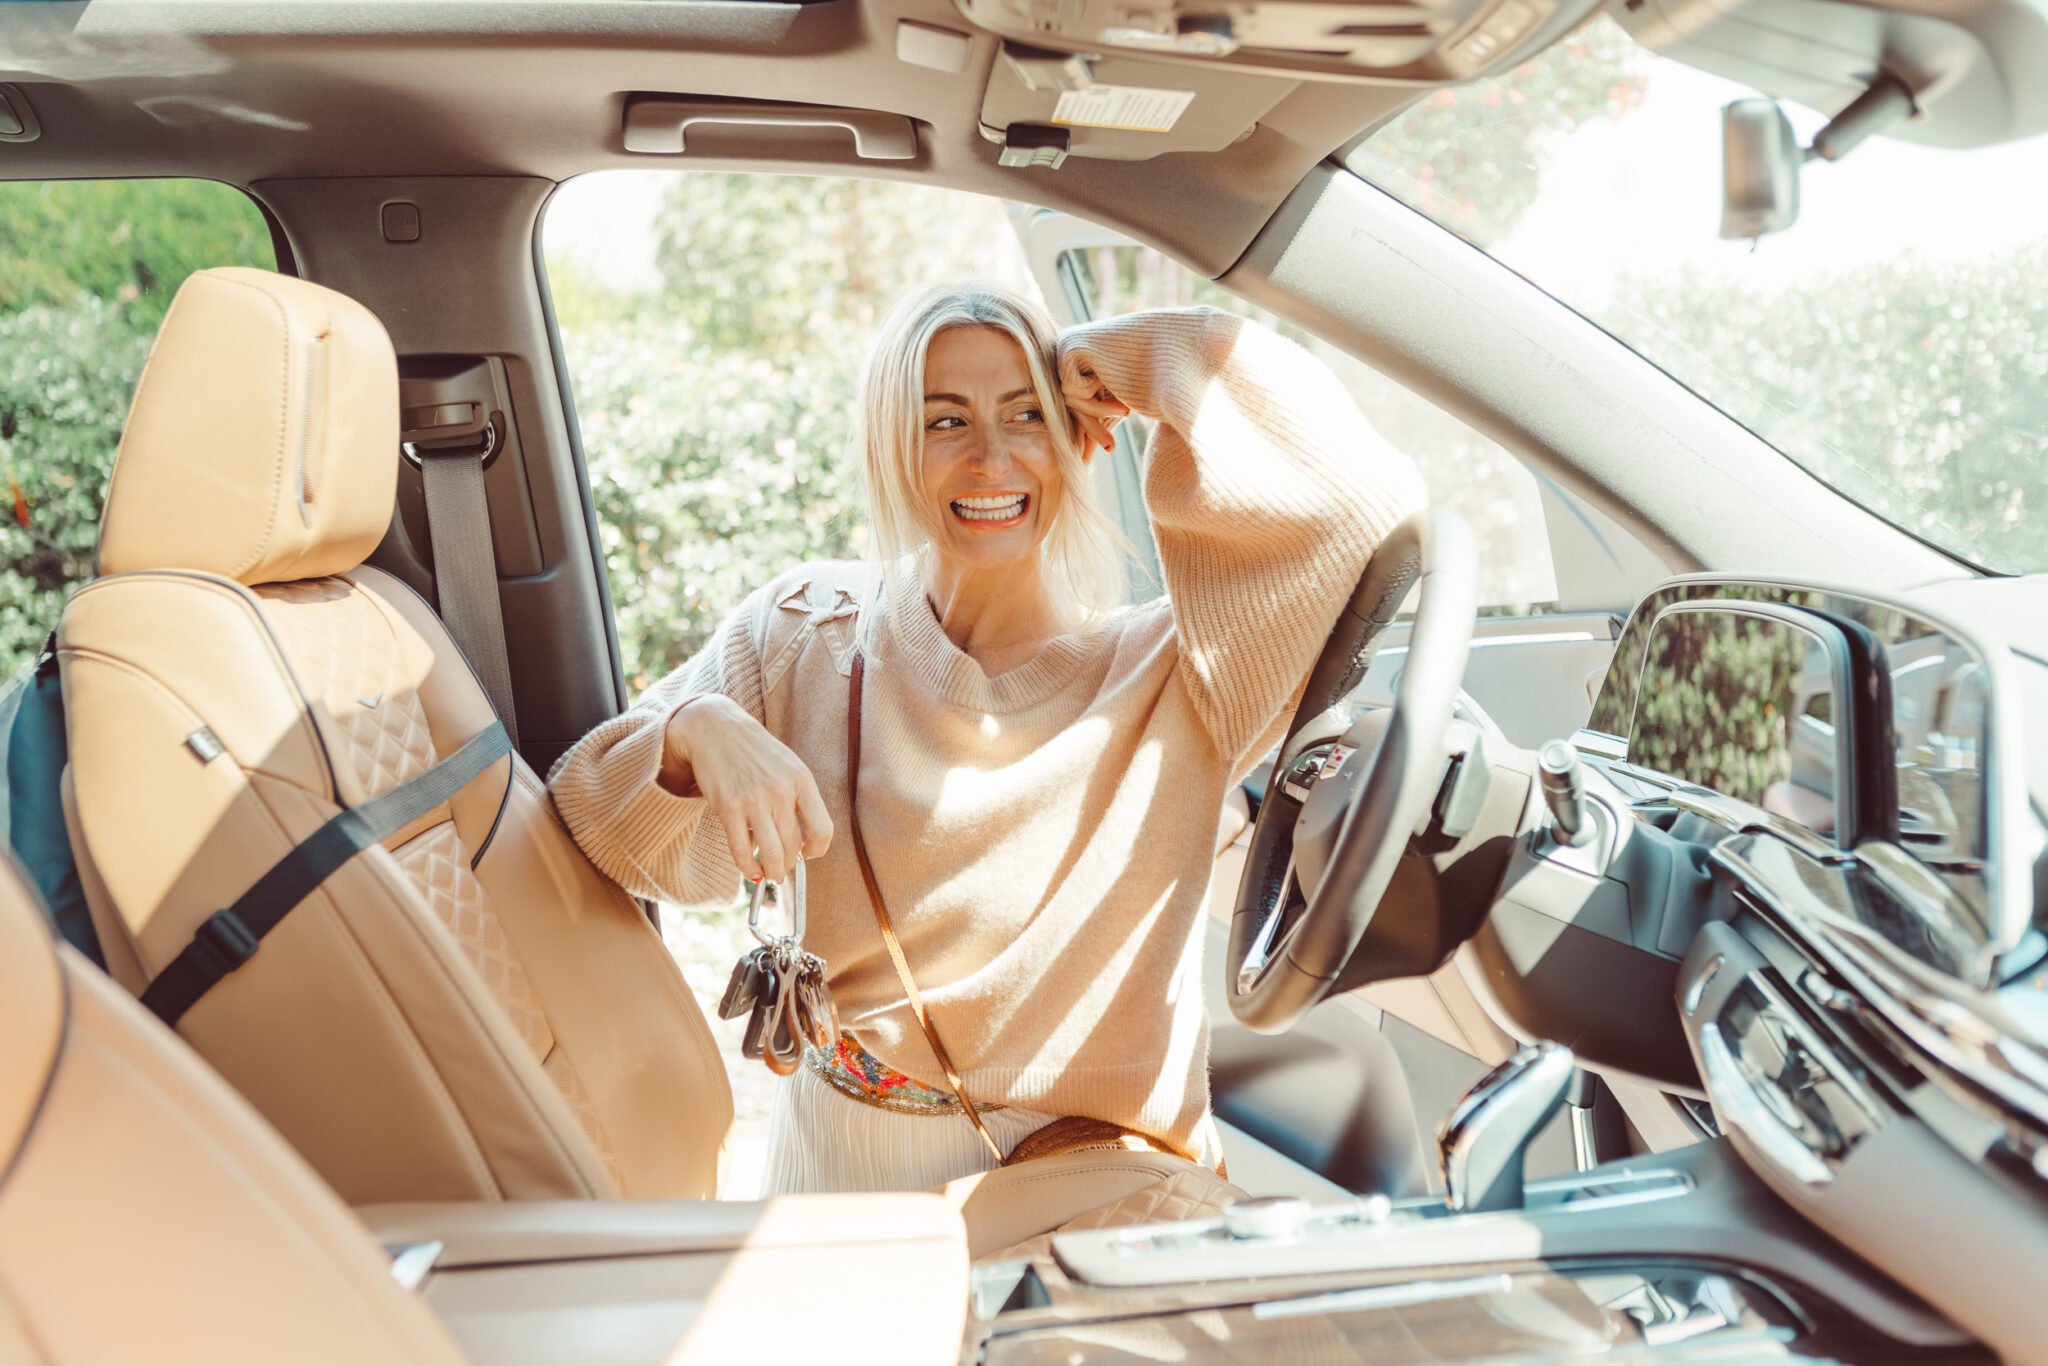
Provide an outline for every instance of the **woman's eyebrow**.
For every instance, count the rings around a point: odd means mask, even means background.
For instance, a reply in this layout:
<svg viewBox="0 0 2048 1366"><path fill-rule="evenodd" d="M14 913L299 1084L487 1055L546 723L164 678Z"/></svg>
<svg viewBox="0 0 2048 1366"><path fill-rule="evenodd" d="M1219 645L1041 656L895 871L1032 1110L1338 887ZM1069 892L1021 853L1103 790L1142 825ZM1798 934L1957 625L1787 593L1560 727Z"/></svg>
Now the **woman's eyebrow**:
<svg viewBox="0 0 2048 1366"><path fill-rule="evenodd" d="M933 392L924 395L924 402L929 403L951 403L963 406L971 406L968 399L961 395L948 392ZM1008 403L1022 397L1035 397L1035 391L1029 387L1022 387L999 396L998 403Z"/></svg>

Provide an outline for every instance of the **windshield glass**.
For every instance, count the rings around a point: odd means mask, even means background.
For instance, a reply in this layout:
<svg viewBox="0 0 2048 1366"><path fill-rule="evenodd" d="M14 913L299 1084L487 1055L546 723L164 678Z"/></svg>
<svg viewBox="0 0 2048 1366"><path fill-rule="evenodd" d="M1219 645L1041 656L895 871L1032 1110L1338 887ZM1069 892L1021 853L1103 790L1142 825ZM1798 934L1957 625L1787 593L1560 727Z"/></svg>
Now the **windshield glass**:
<svg viewBox="0 0 2048 1366"><path fill-rule="evenodd" d="M1838 163L1810 162L1803 171L1799 222L1756 243L1720 241L1720 106L1757 92L1648 53L1605 17L1502 79L1435 92L1354 149L1349 168L1464 237L1586 316L1837 489L1894 523L1982 567L2014 573L2048 569L2048 195L2048 138L1965 152L1873 138ZM1804 146L1824 119L1786 106Z"/></svg>

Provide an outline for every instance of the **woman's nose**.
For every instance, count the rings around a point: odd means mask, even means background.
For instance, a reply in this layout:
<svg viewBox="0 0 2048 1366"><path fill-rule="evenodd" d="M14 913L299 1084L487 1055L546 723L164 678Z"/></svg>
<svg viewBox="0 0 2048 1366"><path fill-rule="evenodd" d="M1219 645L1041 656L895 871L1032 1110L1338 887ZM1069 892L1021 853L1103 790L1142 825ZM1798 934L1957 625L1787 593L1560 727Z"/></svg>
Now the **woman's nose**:
<svg viewBox="0 0 2048 1366"><path fill-rule="evenodd" d="M998 430L994 435L982 437L976 444L972 464L977 473L988 475L1000 474L1007 471L1013 462L1007 435Z"/></svg>

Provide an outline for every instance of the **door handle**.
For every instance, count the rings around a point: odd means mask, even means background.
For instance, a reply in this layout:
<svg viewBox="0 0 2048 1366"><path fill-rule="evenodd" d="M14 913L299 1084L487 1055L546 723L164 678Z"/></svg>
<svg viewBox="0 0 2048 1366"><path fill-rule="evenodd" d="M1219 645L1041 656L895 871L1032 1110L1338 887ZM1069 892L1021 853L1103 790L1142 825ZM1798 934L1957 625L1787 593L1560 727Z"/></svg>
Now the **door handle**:
<svg viewBox="0 0 2048 1366"><path fill-rule="evenodd" d="M852 135L857 156L870 160L909 160L917 155L916 129L909 117L878 111L786 103L693 101L665 99L639 99L627 105L622 139L628 152L675 155L685 153L688 131L699 125L720 125L750 128L817 128L842 130Z"/></svg>

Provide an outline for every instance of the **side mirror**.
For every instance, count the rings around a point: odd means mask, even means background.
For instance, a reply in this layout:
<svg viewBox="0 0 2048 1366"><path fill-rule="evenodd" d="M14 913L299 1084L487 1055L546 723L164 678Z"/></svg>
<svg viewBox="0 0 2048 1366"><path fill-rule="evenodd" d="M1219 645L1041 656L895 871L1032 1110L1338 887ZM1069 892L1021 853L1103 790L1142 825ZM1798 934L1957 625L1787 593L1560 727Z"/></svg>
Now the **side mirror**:
<svg viewBox="0 0 2048 1366"><path fill-rule="evenodd" d="M1730 102L1723 110L1724 160L1723 213L1719 235L1724 239L1752 239L1791 227L1799 214L1799 172L1805 156L1784 113L1775 100L1749 97Z"/></svg>

